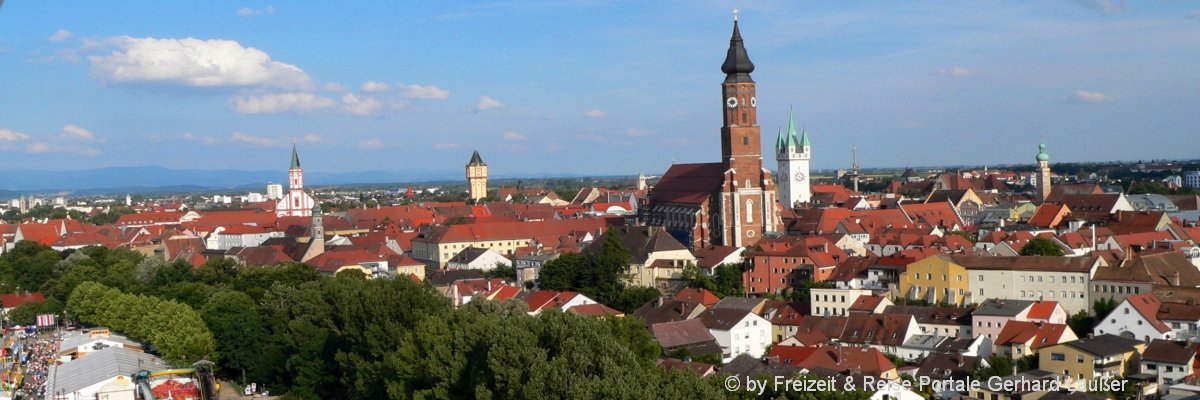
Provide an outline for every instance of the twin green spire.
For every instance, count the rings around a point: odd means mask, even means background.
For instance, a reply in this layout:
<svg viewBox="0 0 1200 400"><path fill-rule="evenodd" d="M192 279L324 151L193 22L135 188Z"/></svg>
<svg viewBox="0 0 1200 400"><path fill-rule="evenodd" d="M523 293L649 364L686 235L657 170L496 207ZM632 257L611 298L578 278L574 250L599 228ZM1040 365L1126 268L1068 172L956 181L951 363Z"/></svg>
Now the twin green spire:
<svg viewBox="0 0 1200 400"><path fill-rule="evenodd" d="M781 150L793 147L798 147L802 148L810 146L809 138L807 134L806 130L802 129L798 139L795 124L793 111L789 108L789 115L788 130L786 135L781 132L777 134L777 150Z"/></svg>

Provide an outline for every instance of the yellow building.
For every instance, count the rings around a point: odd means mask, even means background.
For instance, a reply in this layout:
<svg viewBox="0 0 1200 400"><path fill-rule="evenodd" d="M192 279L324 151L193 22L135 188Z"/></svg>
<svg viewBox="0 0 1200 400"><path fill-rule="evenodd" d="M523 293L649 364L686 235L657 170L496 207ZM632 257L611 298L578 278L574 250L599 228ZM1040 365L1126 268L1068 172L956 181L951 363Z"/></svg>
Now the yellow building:
<svg viewBox="0 0 1200 400"><path fill-rule="evenodd" d="M934 304L941 304L962 305L970 289L967 274L966 268L953 262L949 257L934 256L908 265L906 272L900 274L900 297L910 300L922 300Z"/></svg>
<svg viewBox="0 0 1200 400"><path fill-rule="evenodd" d="M479 200L487 197L487 188L488 166L481 158L477 150L475 151L466 167L466 176L469 186L469 199L474 200Z"/></svg>
<svg viewBox="0 0 1200 400"><path fill-rule="evenodd" d="M1106 334L1090 338L1086 338L1045 347L1039 349L1039 369L1067 376L1066 386L1087 391L1089 382L1093 385L1107 378L1111 379L1137 372L1141 354L1145 349L1145 342L1110 334Z"/></svg>

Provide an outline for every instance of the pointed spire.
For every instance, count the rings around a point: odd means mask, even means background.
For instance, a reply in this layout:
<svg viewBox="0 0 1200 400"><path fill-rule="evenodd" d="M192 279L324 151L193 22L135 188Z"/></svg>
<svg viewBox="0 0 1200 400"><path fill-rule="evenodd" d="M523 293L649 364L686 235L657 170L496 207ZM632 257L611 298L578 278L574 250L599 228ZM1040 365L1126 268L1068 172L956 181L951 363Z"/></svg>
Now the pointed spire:
<svg viewBox="0 0 1200 400"><path fill-rule="evenodd" d="M297 169L301 168L301 166L298 155L297 149L295 143L293 145L293 149L290 169Z"/></svg>
<svg viewBox="0 0 1200 400"><path fill-rule="evenodd" d="M786 147L783 135L782 127L779 127L777 131L776 150L778 152L782 152Z"/></svg>
<svg viewBox="0 0 1200 400"><path fill-rule="evenodd" d="M806 129L802 129L801 136L799 143L799 146L803 148L808 147L810 147L810 143L808 134L807 133Z"/></svg>
<svg viewBox="0 0 1200 400"><path fill-rule="evenodd" d="M749 58L741 37L738 23L736 10L735 9L734 20L734 25L727 56L721 68L727 75L726 81L750 81L749 75L755 68Z"/></svg>
<svg viewBox="0 0 1200 400"><path fill-rule="evenodd" d="M794 148L797 144L797 133L795 127L794 114L793 109L789 106L789 110L788 131L786 137L785 146L789 148Z"/></svg>
<svg viewBox="0 0 1200 400"><path fill-rule="evenodd" d="M487 164L482 160L480 155L477 150L475 150L467 166L486 166Z"/></svg>

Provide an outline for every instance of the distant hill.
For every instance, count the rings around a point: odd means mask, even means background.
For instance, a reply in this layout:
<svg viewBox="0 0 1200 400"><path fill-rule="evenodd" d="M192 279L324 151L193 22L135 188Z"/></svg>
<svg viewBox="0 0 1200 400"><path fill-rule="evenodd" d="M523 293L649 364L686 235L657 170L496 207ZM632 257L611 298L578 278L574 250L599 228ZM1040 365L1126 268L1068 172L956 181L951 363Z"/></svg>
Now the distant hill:
<svg viewBox="0 0 1200 400"><path fill-rule="evenodd" d="M155 166L113 167L71 171L15 170L0 171L0 199L11 198L27 193L61 193L74 195L135 194L164 192L179 193L213 190L246 190L262 192L268 182L282 183L286 185L286 171L250 171L226 169L216 170L174 169ZM370 171L335 173L305 172L306 186L397 183L408 182L452 181L464 179L462 170L408 169L399 171ZM570 177L565 174L554 175L541 173L500 175L494 179L525 178Z"/></svg>

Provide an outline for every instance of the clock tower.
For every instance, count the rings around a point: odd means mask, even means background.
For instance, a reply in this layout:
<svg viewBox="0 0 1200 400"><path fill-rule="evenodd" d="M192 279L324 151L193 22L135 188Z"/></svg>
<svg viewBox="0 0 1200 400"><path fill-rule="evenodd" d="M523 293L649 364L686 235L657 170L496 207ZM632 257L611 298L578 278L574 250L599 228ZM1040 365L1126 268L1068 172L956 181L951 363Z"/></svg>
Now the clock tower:
<svg viewBox="0 0 1200 400"><path fill-rule="evenodd" d="M776 149L776 159L778 163L779 182L778 187L780 203L787 207L794 207L811 202L810 172L811 148L807 132L803 129L798 138L793 117L789 111L788 129L786 133L782 132L777 136Z"/></svg>
<svg viewBox="0 0 1200 400"><path fill-rule="evenodd" d="M774 185L770 172L762 167L761 135L757 120L756 84L750 76L755 67L749 58L741 36L735 10L733 31L726 58L720 70L727 75L721 85L723 118L721 137L723 181L720 194L719 212L721 224L716 242L729 246L753 246L766 232L778 232L780 225L776 205Z"/></svg>

